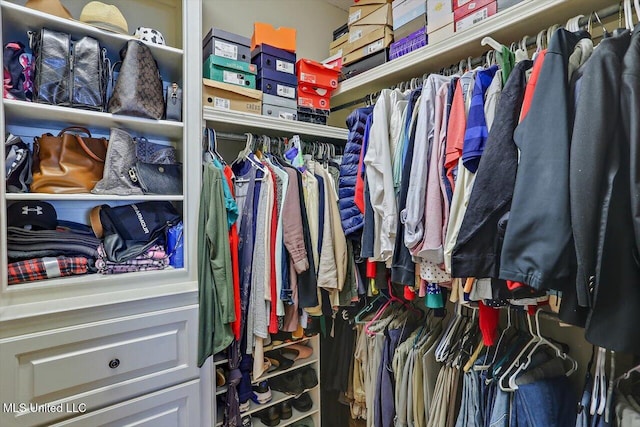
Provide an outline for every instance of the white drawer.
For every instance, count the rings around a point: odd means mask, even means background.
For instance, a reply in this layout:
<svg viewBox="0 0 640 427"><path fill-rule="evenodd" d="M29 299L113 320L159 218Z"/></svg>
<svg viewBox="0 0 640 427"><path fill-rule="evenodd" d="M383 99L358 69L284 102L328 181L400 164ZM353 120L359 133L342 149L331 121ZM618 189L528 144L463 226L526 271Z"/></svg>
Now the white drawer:
<svg viewBox="0 0 640 427"><path fill-rule="evenodd" d="M73 410L82 403L91 411L198 377L199 372L196 364L198 307L194 305L90 323L15 337L0 341L0 403L14 403L17 407L3 407L0 413L0 425L4 427L41 425L66 418L74 414L55 412L51 407L41 406L36 409L36 404L59 404L66 409Z"/></svg>
<svg viewBox="0 0 640 427"><path fill-rule="evenodd" d="M200 427L199 380L194 380L189 382L140 397L90 413L84 414L62 422L54 424L50 427L95 427L99 426L118 427Z"/></svg>

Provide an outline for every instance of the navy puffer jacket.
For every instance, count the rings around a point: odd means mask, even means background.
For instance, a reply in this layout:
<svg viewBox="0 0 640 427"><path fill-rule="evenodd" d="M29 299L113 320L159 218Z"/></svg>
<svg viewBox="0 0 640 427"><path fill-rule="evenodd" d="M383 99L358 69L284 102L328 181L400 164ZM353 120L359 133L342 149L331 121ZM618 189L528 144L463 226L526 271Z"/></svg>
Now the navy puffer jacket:
<svg viewBox="0 0 640 427"><path fill-rule="evenodd" d="M356 180L366 122L368 115L372 113L374 107L367 107L354 110L348 117L346 121L349 132L340 169L339 183L338 187L339 197L339 205L342 225L346 238L355 238L354 233L358 233L362 228L364 219L354 200Z"/></svg>

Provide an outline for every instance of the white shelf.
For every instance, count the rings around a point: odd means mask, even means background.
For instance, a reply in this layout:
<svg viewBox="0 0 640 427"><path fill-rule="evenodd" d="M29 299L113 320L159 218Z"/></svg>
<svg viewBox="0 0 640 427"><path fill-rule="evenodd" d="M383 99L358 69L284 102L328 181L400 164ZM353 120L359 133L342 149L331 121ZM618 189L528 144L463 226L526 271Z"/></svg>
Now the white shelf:
<svg viewBox="0 0 640 427"><path fill-rule="evenodd" d="M216 396L224 394L228 391L228 386L224 385L226 386L217 387L216 390Z"/></svg>
<svg viewBox="0 0 640 427"><path fill-rule="evenodd" d="M179 195L138 195L124 196L110 195L88 194L59 194L37 193L6 193L6 199L14 201L17 200L33 200L56 201L143 201L183 201L185 196Z"/></svg>
<svg viewBox="0 0 640 427"><path fill-rule="evenodd" d="M74 38L89 36L97 39L107 50L112 59L117 57L120 50L128 40L136 39L132 36L115 33L100 29L81 22L62 18L32 9L4 0L0 0L3 20L2 25L5 36L10 35L16 37L20 35L19 39L26 39L25 31L29 30L34 31L44 27L51 30L69 33ZM148 44L154 57L158 63L163 79L169 81L181 81L183 50L172 47L153 44Z"/></svg>
<svg viewBox="0 0 640 427"><path fill-rule="evenodd" d="M342 82L332 94L331 104L336 107L402 81L421 76L426 72L436 72L443 67L450 66L469 56L475 57L490 49L485 46L481 46L480 41L484 36L490 36L505 44L521 40L524 35L535 36L540 30L545 29L554 24L563 24L570 18L580 14L587 16L593 11L613 4L612 0L527 0L509 8L472 27L438 43L428 45L392 61L388 62Z"/></svg>
<svg viewBox="0 0 640 427"><path fill-rule="evenodd" d="M183 133L183 122L147 119L87 110L50 105L24 101L4 99L5 122L9 126L15 125L19 126L32 127L37 124L38 129L48 127L54 130L73 125L87 127L92 129L97 127L107 130L114 127L136 132L151 139L158 138L182 139Z"/></svg>
<svg viewBox="0 0 640 427"><path fill-rule="evenodd" d="M328 142L335 141L342 143L346 141L348 134L347 129L335 127L269 117L260 115L219 109L205 106L203 109L203 119L212 124L208 125L219 131L223 132L242 133L249 132L261 134L265 133L271 136L285 136L290 137L294 135L300 135L302 139L309 138L317 139Z"/></svg>

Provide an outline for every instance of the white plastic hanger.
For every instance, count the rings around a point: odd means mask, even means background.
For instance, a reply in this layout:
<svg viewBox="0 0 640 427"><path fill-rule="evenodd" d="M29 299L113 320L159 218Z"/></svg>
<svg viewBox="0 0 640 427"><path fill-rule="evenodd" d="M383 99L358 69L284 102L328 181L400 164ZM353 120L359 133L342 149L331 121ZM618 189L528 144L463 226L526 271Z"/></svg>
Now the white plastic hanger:
<svg viewBox="0 0 640 427"><path fill-rule="evenodd" d="M514 358L512 362L506 370L500 377L499 386L502 390L507 392L514 391L518 388L511 380L511 376L514 371L518 369L523 358L526 355L530 348L538 342L538 338L534 332L531 317L533 316L526 316L527 318L528 329L531 339L524 346L518 355Z"/></svg>
<svg viewBox="0 0 640 427"><path fill-rule="evenodd" d="M625 28L629 30L633 30L633 13L632 9L631 0L624 0L623 5L624 14L625 20Z"/></svg>
<svg viewBox="0 0 640 427"><path fill-rule="evenodd" d="M487 357L484 365L480 365L474 366L474 370L486 370L490 368L494 364L497 357L498 351L502 342L505 337L507 332L512 328L512 312L511 308L507 308L507 326L503 330L496 345L493 348L493 354L489 362L489 356L491 353L491 347L487 351Z"/></svg>
<svg viewBox="0 0 640 427"><path fill-rule="evenodd" d="M535 325L536 323L535 338L536 342L528 352L527 360L519 366L517 370L509 377L509 387L513 389L518 389L516 382L518 375L529 367L534 354L541 346L546 345L555 351L557 357L571 362L571 367L565 372L565 376L569 376L577 370L578 365L577 361L568 355L559 347L550 341L541 334L540 327L540 321L539 316L542 309L537 309L535 316Z"/></svg>
<svg viewBox="0 0 640 427"><path fill-rule="evenodd" d="M606 406L607 392L606 374L605 370L607 350L603 348L598 348L598 352L596 360L596 368L594 376L590 409L590 414L593 415L597 414L602 415Z"/></svg>
<svg viewBox="0 0 640 427"><path fill-rule="evenodd" d="M487 45L491 46L494 50L498 51L502 51L503 45L491 37L487 36L481 40L481 45L483 46L487 46Z"/></svg>

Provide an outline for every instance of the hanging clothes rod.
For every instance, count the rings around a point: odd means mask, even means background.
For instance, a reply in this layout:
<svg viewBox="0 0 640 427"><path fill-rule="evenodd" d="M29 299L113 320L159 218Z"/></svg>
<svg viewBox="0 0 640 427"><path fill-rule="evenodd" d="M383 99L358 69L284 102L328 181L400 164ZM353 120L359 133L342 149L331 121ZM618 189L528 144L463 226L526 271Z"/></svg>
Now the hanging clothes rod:
<svg viewBox="0 0 640 427"><path fill-rule="evenodd" d="M221 139L231 141L245 142L247 140L247 136L244 134L237 134L233 133L221 132L216 131L215 134L217 139Z"/></svg>
<svg viewBox="0 0 640 427"><path fill-rule="evenodd" d="M594 26L599 25L604 20L609 17L620 14L620 5L616 4L600 10L582 18L578 21L578 25L581 27L587 26L591 17L591 22ZM335 107L331 108L331 112L339 111L340 110L365 103L371 99L371 94ZM486 59L484 55L483 56L472 58L471 63L472 67L478 66L485 62ZM528 48L537 44L537 36L527 38L525 43ZM453 67L457 67L457 65L450 65L452 66L442 68L441 70L451 69ZM592 16L596 14L596 18ZM419 79L423 79L420 75Z"/></svg>

